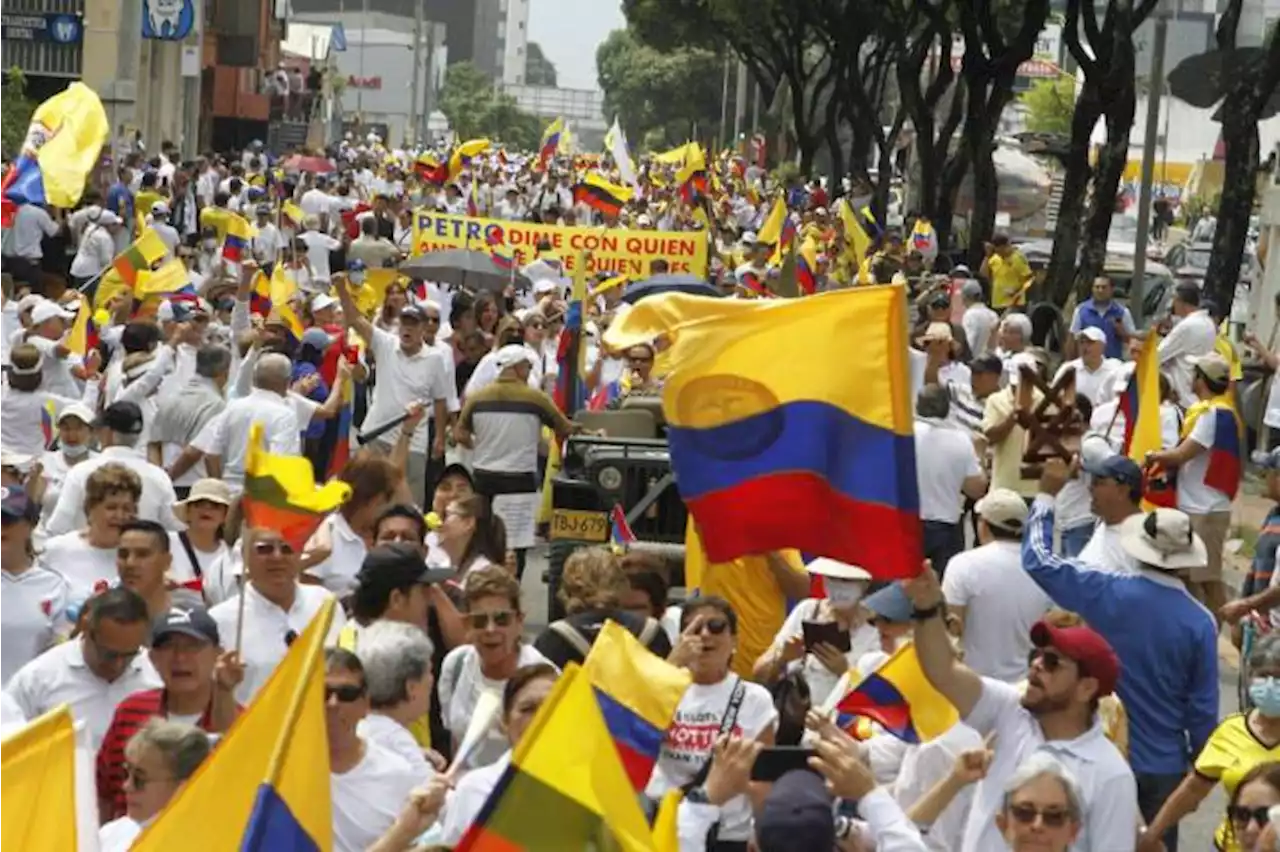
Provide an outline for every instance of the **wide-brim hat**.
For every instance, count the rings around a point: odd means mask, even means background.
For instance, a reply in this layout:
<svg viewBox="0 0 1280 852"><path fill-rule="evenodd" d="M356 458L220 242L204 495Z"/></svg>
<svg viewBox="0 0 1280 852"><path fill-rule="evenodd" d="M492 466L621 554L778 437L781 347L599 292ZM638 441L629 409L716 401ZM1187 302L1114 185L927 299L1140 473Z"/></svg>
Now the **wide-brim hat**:
<svg viewBox="0 0 1280 852"><path fill-rule="evenodd" d="M186 499L176 502L173 507L174 515L186 524L186 512L188 505L197 502L210 502L229 507L234 503L229 486L221 480L209 478L199 480L192 485Z"/></svg>
<svg viewBox="0 0 1280 852"><path fill-rule="evenodd" d="M1189 516L1176 509L1160 508L1148 513L1132 515L1121 524L1121 546L1126 553L1144 565L1171 571L1208 565L1207 548L1203 540L1192 529Z"/></svg>
<svg viewBox="0 0 1280 852"><path fill-rule="evenodd" d="M871 581L872 576L866 569L825 557L819 557L809 562L806 566L808 573L836 579Z"/></svg>

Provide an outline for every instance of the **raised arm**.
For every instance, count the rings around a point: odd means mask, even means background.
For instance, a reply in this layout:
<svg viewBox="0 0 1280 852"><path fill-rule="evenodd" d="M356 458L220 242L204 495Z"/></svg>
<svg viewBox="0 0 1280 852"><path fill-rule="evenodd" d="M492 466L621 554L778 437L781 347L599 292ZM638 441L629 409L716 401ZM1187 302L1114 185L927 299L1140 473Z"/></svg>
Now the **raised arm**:
<svg viewBox="0 0 1280 852"><path fill-rule="evenodd" d="M944 621L945 602L938 579L930 564L926 561L917 577L904 582L903 586L914 607L914 641L916 652L925 676L958 710L962 718L968 716L981 697L984 686L979 675L962 664L955 655Z"/></svg>
<svg viewBox="0 0 1280 852"><path fill-rule="evenodd" d="M359 310L349 291L346 273L339 273L332 276L332 281L338 294L342 306L344 327L348 329L354 329L371 350L374 345L375 330L372 323Z"/></svg>

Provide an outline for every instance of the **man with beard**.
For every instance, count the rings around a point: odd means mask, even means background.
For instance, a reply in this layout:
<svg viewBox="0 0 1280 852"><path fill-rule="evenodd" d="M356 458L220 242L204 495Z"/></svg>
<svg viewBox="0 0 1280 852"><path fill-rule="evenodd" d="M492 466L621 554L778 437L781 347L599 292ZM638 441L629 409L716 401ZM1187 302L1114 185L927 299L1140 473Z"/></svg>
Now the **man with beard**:
<svg viewBox="0 0 1280 852"><path fill-rule="evenodd" d="M1041 620L1030 631L1034 647L1026 691L1021 695L1016 687L978 675L956 659L943 617L945 603L937 576L927 563L919 575L903 584L914 608L914 648L925 677L959 712L963 722L998 743L990 769L978 784L960 852L979 852L1004 846L994 818L1003 806L1005 785L1030 754L1046 751L1069 768L1085 790L1084 816L1075 849L1122 849L1134 847L1141 822L1134 774L1116 747L1107 739L1097 713L1099 700L1113 691L1120 677L1120 663L1108 642L1088 627L1056 628Z"/></svg>
<svg viewBox="0 0 1280 852"><path fill-rule="evenodd" d="M1219 686L1217 628L1213 615L1188 592L1189 571L1207 564L1206 548L1187 515L1172 508L1130 515L1120 525L1120 544L1133 566L1122 573L1097 570L1079 561L1063 559L1053 553L1054 501L1070 474L1067 463L1055 458L1045 464L1022 544L1022 562L1027 574L1058 606L1080 615L1114 646L1126 673L1118 693L1130 717L1130 761L1136 776L1139 806L1145 819L1152 820L1185 776L1192 756L1199 754L1218 724ZM1177 825L1165 832L1164 845L1171 852L1177 849ZM1136 626L1133 613L1160 613Z"/></svg>

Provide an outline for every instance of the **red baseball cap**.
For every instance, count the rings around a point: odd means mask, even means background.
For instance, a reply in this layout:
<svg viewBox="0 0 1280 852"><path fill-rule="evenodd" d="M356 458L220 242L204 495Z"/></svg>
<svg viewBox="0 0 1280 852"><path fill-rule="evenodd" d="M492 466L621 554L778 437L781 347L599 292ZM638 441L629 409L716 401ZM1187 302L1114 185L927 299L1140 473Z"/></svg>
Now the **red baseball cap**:
<svg viewBox="0 0 1280 852"><path fill-rule="evenodd" d="M1030 638L1037 648L1052 646L1079 665L1083 676L1091 677L1099 681L1099 698L1113 693L1121 673L1119 659L1110 645L1102 636L1087 626L1055 627L1044 621L1038 621L1031 629Z"/></svg>

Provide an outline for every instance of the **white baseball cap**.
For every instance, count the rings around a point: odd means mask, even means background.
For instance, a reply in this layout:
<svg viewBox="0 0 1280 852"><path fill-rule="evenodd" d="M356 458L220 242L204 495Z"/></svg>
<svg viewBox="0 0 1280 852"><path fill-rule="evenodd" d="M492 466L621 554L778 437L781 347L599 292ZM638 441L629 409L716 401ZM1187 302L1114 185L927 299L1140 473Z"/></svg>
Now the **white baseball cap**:
<svg viewBox="0 0 1280 852"><path fill-rule="evenodd" d="M37 325L54 318L61 318L65 320L75 319L75 314L65 310L57 303L49 299L45 299L32 309L31 318L33 324Z"/></svg>
<svg viewBox="0 0 1280 852"><path fill-rule="evenodd" d="M501 371L517 365L522 362L528 361L529 355L529 350L521 344L510 344L500 348L495 355L496 366Z"/></svg>
<svg viewBox="0 0 1280 852"><path fill-rule="evenodd" d="M1095 342L1106 342L1106 335L1101 329L1094 326L1083 327L1077 334L1077 337Z"/></svg>

